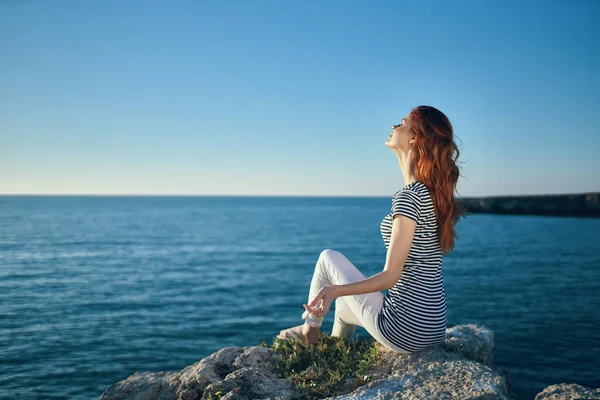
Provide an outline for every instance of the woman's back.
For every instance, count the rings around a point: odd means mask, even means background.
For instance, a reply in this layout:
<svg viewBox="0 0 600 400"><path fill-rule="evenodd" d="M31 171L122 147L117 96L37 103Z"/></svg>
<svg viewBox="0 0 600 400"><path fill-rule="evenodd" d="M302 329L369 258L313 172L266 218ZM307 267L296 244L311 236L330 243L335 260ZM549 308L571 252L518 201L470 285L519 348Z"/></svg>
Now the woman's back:
<svg viewBox="0 0 600 400"><path fill-rule="evenodd" d="M388 340L397 346L408 351L420 351L439 344L444 340L447 323L446 298L442 273L442 254L438 227L433 203L427 186L420 181L414 181L393 194L391 212L384 217L380 226L382 237L387 251L391 237L393 216L397 214L404 215L416 221L415 234L400 279L387 293L378 319L378 325L381 332Z"/></svg>

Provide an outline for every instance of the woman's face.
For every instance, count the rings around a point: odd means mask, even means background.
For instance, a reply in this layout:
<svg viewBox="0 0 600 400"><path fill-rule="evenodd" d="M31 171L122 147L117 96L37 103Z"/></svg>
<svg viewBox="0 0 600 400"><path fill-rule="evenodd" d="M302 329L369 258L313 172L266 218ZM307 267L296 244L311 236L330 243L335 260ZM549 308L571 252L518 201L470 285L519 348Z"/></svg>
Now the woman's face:
<svg viewBox="0 0 600 400"><path fill-rule="evenodd" d="M385 143L386 146L392 149L398 149L405 150L409 148L414 142L414 134L410 130L411 122L410 113L404 117L398 125L392 125L392 132L388 137Z"/></svg>

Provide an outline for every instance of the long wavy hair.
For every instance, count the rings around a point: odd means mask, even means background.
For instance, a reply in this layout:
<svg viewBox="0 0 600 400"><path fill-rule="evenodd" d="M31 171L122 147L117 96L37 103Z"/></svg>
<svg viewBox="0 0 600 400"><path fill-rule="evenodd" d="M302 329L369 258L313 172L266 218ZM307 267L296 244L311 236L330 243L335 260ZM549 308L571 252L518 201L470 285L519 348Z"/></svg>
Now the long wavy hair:
<svg viewBox="0 0 600 400"><path fill-rule="evenodd" d="M411 130L415 137L415 153L412 162L412 168L415 179L424 183L429 190L436 214L440 238L440 243L443 254L447 254L453 250L455 245L455 240L458 236L454 228L460 218L468 215L461 203L456 200L455 196L456 186L460 173L457 160L460 153L453 137L453 128L447 116L434 107L422 105L413 109L410 114L411 120Z"/></svg>

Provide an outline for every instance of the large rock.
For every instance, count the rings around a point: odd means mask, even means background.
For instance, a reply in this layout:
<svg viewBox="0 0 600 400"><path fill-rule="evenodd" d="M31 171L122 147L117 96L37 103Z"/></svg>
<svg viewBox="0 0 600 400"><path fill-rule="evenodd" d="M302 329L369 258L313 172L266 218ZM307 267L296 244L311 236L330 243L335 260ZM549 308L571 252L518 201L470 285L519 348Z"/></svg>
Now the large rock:
<svg viewBox="0 0 600 400"><path fill-rule="evenodd" d="M459 325L447 329L446 338L442 345L427 351L407 355L396 353L376 343L382 355L382 363L366 373L369 383L361 386L360 379L348 379L331 399L368 399L375 398L398 399L509 399L506 373L493 369L492 360L494 333L483 325ZM289 399L300 398L301 392L294 388L290 380L279 377L273 372L273 367L280 356L263 346L235 347L224 348L177 372L136 373L106 389L99 400L144 400L148 399L169 400L184 400L218 398L223 400L276 399ZM578 398L585 399L600 398L598 391L575 385L552 385L539 394L536 400Z"/></svg>
<svg viewBox="0 0 600 400"><path fill-rule="evenodd" d="M464 355L468 359L482 363L491 368L493 367L492 361L492 353L494 342L494 332L486 327L472 324L460 325L446 329L446 336L442 346L447 351Z"/></svg>
<svg viewBox="0 0 600 400"><path fill-rule="evenodd" d="M258 346L241 347L231 346L220 350L185 368L179 372L136 373L124 380L112 385L101 395L100 400L188 400L208 398L210 393L214 399L228 394L224 399L235 399L258 398L255 396L290 398L296 395L291 381L277 377L271 370L279 356L271 352L269 348Z"/></svg>
<svg viewBox="0 0 600 400"><path fill-rule="evenodd" d="M481 326L473 325L462 325L447 329L446 338L442 346L427 351L405 355L396 353L378 344L382 357L382 364L369 373L374 380L351 393L328 398L338 400L385 398L385 399L464 399L509 400L508 391L505 378L500 372L494 371L492 365L493 331Z"/></svg>
<svg viewBox="0 0 600 400"><path fill-rule="evenodd" d="M582 400L596 400L600 399L600 389L592 389L576 384L556 384L547 387L541 392L536 395L535 400L569 400L573 399Z"/></svg>
<svg viewBox="0 0 600 400"><path fill-rule="evenodd" d="M387 376L370 383L349 394L332 397L330 399L371 399L375 398L398 399L487 399L509 400L508 392L504 378L501 374L482 364L468 360L458 354L453 354L440 349L435 351L430 351L420 356L400 356L389 354L387 365L390 369L385 369L383 375Z"/></svg>
<svg viewBox="0 0 600 400"><path fill-rule="evenodd" d="M207 387L202 398L208 398L211 393L213 398L217 398L216 393L229 394L233 391L239 394L234 397L229 398L247 398L251 399L272 398L291 398L295 397L293 383L289 380L276 377L272 372L263 368L253 367L244 367L233 372L227 376L221 381L212 384Z"/></svg>
<svg viewBox="0 0 600 400"><path fill-rule="evenodd" d="M179 385L177 372L137 372L126 379L110 386L101 396L102 400L132 399L141 400L168 400L177 399L176 389Z"/></svg>
<svg viewBox="0 0 600 400"><path fill-rule="evenodd" d="M233 365L235 361L244 351L242 347L232 346L220 350L194 364L183 369L178 375L177 398L183 400L201 399L205 389L211 383L219 382L236 369Z"/></svg>

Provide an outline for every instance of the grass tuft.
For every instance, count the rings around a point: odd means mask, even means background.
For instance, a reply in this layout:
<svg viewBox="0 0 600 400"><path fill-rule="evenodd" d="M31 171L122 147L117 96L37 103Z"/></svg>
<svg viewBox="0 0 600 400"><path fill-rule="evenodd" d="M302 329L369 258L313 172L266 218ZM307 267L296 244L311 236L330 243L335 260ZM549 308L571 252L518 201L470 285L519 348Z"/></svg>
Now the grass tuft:
<svg viewBox="0 0 600 400"><path fill-rule="evenodd" d="M365 372L376 366L381 359L381 355L372 339L359 340L356 334L353 339L347 338L333 337L321 331L318 344L305 347L296 339L284 340L276 337L270 347L264 340L259 346L268 347L276 354L280 355L280 360L274 367L276 373L283 378L289 378L306 399L315 399L335 395L337 390L350 380L357 386L363 385L370 380Z"/></svg>

